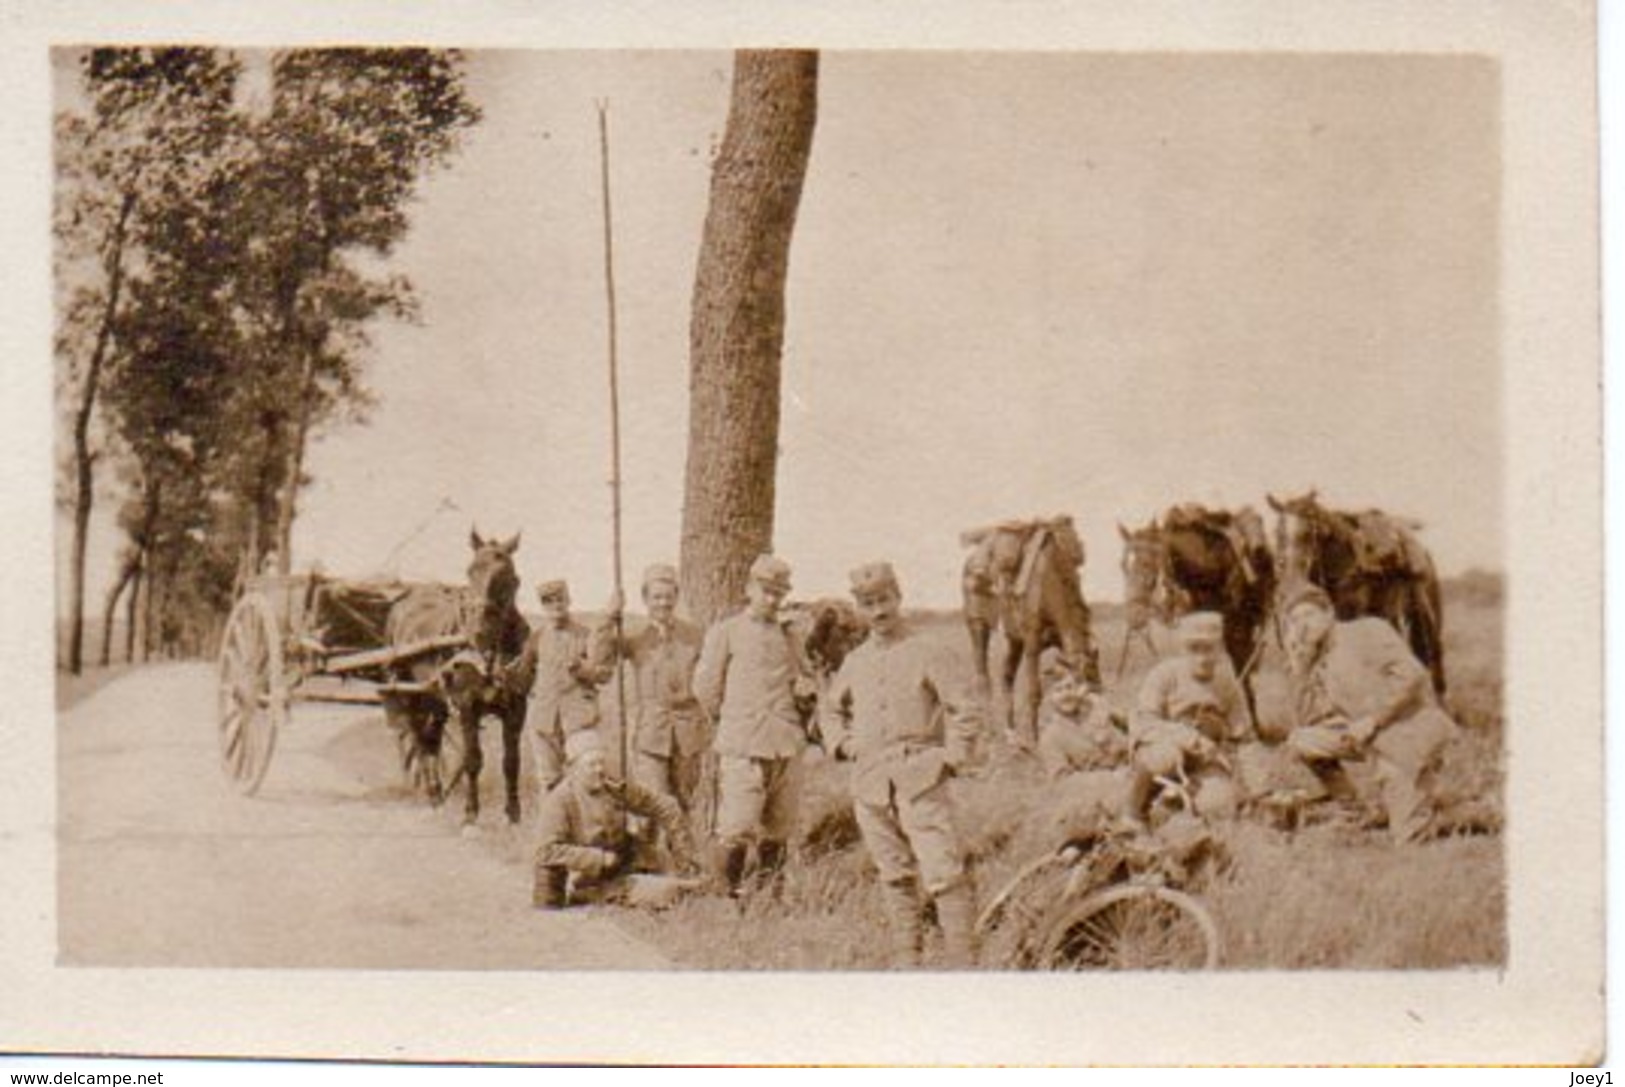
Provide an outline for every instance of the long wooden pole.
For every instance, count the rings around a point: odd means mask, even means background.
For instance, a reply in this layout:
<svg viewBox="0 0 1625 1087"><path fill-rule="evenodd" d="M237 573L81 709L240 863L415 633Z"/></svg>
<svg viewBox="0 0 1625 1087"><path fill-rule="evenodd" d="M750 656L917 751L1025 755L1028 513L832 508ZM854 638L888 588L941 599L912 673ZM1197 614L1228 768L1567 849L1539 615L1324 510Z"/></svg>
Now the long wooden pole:
<svg viewBox="0 0 1625 1087"><path fill-rule="evenodd" d="M626 719L624 671L622 664L624 594L623 583L621 487L621 453L617 340L616 297L613 267L613 249L609 167L608 102L601 99L597 104L600 137L606 295L607 299L608 355L611 419L611 483L613 518L613 580L616 599L621 605L613 617L615 640L615 676L619 738L620 773L626 780L631 778L628 738L631 724Z"/></svg>

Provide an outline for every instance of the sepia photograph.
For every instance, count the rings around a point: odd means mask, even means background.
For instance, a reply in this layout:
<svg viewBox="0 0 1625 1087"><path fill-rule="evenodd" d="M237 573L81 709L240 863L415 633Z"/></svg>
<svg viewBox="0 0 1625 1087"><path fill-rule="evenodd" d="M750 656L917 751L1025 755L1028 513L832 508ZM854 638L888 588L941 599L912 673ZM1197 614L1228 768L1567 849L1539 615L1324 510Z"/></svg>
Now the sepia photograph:
<svg viewBox="0 0 1625 1087"><path fill-rule="evenodd" d="M8 962L26 983L0 1000L3 1047L23 1052L471 1062L1598 1063L1603 1053L1602 571L1594 11L1515 3L1408 10L1236 3L1233 22L1060 13L990 29L970 4L930 36L871 17L608 28L576 18L397 25L367 8L340 34L332 22L24 17L12 186L29 229L10 266L28 316L9 337L16 383L6 666L26 692L11 714L29 784L6 800ZM1344 1013L1310 1031L1269 1028L1269 1007L1280 1025L1312 1004ZM1208 1025L1175 1038L1154 1010L1173 999ZM138 995L162 989L196 1009L180 1018ZM648 1006L672 1017L653 1035L632 1029Z"/></svg>

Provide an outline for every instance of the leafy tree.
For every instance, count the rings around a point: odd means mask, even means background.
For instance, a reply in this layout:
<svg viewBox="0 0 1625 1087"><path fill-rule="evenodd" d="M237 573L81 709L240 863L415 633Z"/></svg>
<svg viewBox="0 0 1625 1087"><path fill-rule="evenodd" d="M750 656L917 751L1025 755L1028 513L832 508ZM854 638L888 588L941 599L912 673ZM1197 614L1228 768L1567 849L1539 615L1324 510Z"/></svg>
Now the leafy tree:
<svg viewBox="0 0 1625 1087"><path fill-rule="evenodd" d="M480 113L465 93L459 53L441 50L315 49L280 52L273 58L271 108L254 128L255 155L242 180L240 214L244 260L238 300L247 347L242 359L249 367L235 408L251 438L239 473L249 519L249 565L256 565L268 546L276 547L281 572L289 568L291 533L310 435L331 419L360 416L371 402L361 376L369 325L380 316L411 317L415 306L408 281L372 271L408 233L408 204L425 170L446 161Z"/></svg>
<svg viewBox="0 0 1625 1087"><path fill-rule="evenodd" d="M713 176L693 299L690 336L690 423L681 547L684 596L698 621L708 622L727 611L740 599L751 560L772 546L780 406L780 377L789 250L816 122L818 54L799 51L743 51L736 53L729 113Z"/></svg>
<svg viewBox="0 0 1625 1087"><path fill-rule="evenodd" d="M153 225L193 191L192 173L227 133L237 66L210 50L182 48L148 49L103 48L86 51L80 58L80 74L89 114L63 113L56 121L57 203L53 222L59 317L56 342L59 390L67 407L73 519L68 658L73 673L82 668L85 559L95 491L95 464L102 451L96 434L97 400L109 370L118 364L115 330Z"/></svg>

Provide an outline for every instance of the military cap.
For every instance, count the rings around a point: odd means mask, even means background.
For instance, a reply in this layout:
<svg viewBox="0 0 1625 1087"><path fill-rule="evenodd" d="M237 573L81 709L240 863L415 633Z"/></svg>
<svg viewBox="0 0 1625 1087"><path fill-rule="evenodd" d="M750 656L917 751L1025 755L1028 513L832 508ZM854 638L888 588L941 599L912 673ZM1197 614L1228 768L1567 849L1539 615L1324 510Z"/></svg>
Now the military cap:
<svg viewBox="0 0 1625 1087"><path fill-rule="evenodd" d="M646 589L652 585L662 583L676 586L680 583L677 569L673 565L656 563L649 566L645 569L642 579L642 586Z"/></svg>
<svg viewBox="0 0 1625 1087"><path fill-rule="evenodd" d="M1312 603L1323 609L1332 610L1332 603L1330 597L1320 586L1308 581L1300 581L1288 588L1281 598L1280 609L1283 615L1289 613L1300 604Z"/></svg>
<svg viewBox="0 0 1625 1087"><path fill-rule="evenodd" d="M569 594L567 582L563 579L552 579L540 583L537 588L538 598L544 602L554 599L562 599L568 602Z"/></svg>
<svg viewBox="0 0 1625 1087"><path fill-rule="evenodd" d="M1195 612L1183 616L1178 622L1178 638L1184 644L1219 643L1223 637L1223 619L1220 614L1213 612Z"/></svg>
<svg viewBox="0 0 1625 1087"><path fill-rule="evenodd" d="M788 593L791 587L791 570L786 562L770 554L762 554L754 561L749 571L749 579Z"/></svg>
<svg viewBox="0 0 1625 1087"><path fill-rule="evenodd" d="M585 729L568 734L565 739L565 753L567 762L573 762L581 756L590 752L603 750L602 741L596 729Z"/></svg>
<svg viewBox="0 0 1625 1087"><path fill-rule="evenodd" d="M850 571L851 591L855 597L887 590L899 590L899 584L894 570L890 562L878 561L859 566Z"/></svg>

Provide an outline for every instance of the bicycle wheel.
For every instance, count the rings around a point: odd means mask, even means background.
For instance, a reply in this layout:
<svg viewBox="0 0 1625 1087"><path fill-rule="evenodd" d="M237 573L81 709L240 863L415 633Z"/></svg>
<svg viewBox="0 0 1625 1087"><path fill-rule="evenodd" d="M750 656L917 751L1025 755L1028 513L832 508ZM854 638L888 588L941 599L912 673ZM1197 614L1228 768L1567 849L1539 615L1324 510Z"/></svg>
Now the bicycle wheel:
<svg viewBox="0 0 1625 1087"><path fill-rule="evenodd" d="M1073 861L1059 853L1042 857L1028 865L1007 883L982 912L975 926L981 946L981 961L988 966L1006 969L1031 969L1034 965L1036 942L1048 905L1062 894Z"/></svg>
<svg viewBox="0 0 1625 1087"><path fill-rule="evenodd" d="M1207 909L1192 896L1165 887L1125 885L1092 894L1062 909L1048 927L1040 944L1037 966L1053 970L1196 970L1216 968L1221 953L1218 929Z"/></svg>

